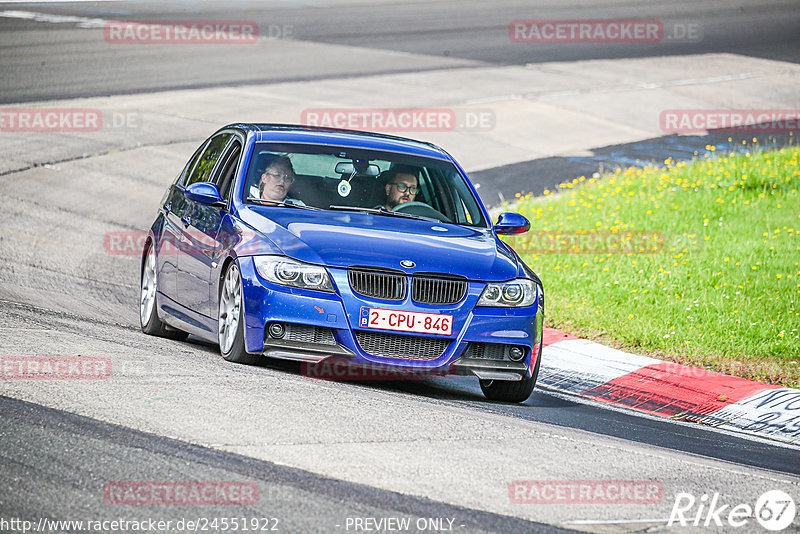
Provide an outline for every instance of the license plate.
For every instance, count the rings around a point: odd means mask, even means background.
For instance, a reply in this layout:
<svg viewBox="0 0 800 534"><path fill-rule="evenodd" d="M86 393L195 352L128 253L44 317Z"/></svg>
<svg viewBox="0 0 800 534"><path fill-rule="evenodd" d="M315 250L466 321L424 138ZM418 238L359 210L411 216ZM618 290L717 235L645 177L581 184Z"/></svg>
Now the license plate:
<svg viewBox="0 0 800 534"><path fill-rule="evenodd" d="M440 314L362 307L361 310L359 323L362 328L372 328L398 331L445 335L450 335L452 331L452 315Z"/></svg>

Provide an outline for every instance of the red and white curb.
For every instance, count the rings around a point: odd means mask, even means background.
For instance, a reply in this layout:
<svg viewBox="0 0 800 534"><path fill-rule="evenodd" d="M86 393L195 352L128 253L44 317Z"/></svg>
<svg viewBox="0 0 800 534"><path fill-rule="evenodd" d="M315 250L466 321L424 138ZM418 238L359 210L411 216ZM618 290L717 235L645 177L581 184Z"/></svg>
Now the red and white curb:
<svg viewBox="0 0 800 534"><path fill-rule="evenodd" d="M800 390L761 383L741 378L628 353L551 329L545 328L543 354L538 383L551 389L659 416L700 423L732 431L795 444L800 443Z"/></svg>

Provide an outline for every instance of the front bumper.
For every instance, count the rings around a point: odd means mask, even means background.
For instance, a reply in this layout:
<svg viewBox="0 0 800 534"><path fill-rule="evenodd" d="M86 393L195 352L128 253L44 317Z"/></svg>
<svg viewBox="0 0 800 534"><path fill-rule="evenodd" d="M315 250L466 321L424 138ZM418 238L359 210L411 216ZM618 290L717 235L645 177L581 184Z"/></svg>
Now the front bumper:
<svg viewBox="0 0 800 534"><path fill-rule="evenodd" d="M538 357L542 334L543 296L539 295L535 304L524 308L499 308L475 307L485 284L477 282L469 282L466 296L457 304L449 306L416 304L407 294L403 301L392 302L364 297L351 291L346 269L328 268L337 293L327 293L294 288L271 283L258 276L252 257L242 257L238 260L243 283L245 343L247 351L272 357L318 363L328 358L346 358L355 366L389 368L419 373L473 375L486 380L518 380L531 377ZM359 328L359 316L364 307L453 315L452 334L448 336L402 333L386 330ZM285 334L279 338L270 334L269 327L274 322L284 326ZM513 346L525 352L521 360L513 362L508 350Z"/></svg>

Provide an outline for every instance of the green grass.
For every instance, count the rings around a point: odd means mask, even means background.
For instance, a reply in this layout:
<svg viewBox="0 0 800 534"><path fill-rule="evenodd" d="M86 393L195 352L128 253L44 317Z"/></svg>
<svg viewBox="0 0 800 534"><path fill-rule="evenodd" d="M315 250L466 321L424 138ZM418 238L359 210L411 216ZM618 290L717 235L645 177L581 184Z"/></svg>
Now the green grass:
<svg viewBox="0 0 800 534"><path fill-rule="evenodd" d="M508 240L542 278L547 298L546 322L550 326L666 360L711 369L753 379L796 387L800 384L800 208L800 152L796 146L762 152L752 145L747 152L722 154L689 162L665 161L665 167L632 168L598 178L579 178L539 197L522 196L514 209L531 219L532 231Z"/></svg>

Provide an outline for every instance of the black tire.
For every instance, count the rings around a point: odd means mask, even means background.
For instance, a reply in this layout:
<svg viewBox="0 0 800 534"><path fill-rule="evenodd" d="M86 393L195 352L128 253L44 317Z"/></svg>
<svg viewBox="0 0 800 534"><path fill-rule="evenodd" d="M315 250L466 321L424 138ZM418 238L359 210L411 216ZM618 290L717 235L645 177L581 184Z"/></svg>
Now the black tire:
<svg viewBox="0 0 800 534"><path fill-rule="evenodd" d="M224 359L231 362L245 364L253 364L260 360L260 355L248 353L245 349L243 319L242 315L244 302L242 289L241 276L235 262L231 262L225 272L220 289L218 303L218 337L221 353ZM223 331L223 324L226 320L228 314L235 315L235 330L232 341L227 340L227 330ZM235 298L233 303L226 299ZM236 304L235 296L238 296L238 304ZM232 328L229 323L226 328ZM236 312L232 313L235 308Z"/></svg>
<svg viewBox="0 0 800 534"><path fill-rule="evenodd" d="M495 401L521 403L527 400L531 394L537 381L541 361L542 349L542 345L540 341L537 360L531 377L520 381L480 380L480 387L487 399Z"/></svg>
<svg viewBox="0 0 800 534"><path fill-rule="evenodd" d="M140 324L142 331L146 334L182 341L189 337L187 333L169 326L160 320L158 314L157 297L157 270L150 262L155 260L155 254L152 248L152 243L148 243L145 253L140 276ZM148 273L149 268L153 271Z"/></svg>

